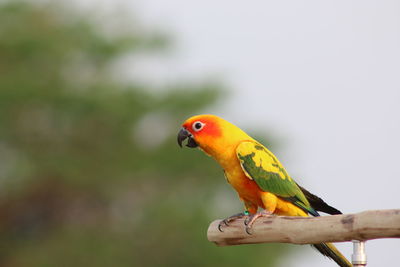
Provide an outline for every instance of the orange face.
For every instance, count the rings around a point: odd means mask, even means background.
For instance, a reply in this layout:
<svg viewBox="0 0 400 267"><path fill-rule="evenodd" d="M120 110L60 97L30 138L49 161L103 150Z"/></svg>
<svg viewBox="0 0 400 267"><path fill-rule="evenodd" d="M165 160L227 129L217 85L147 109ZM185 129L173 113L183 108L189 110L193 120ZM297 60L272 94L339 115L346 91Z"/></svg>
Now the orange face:
<svg viewBox="0 0 400 267"><path fill-rule="evenodd" d="M188 137L188 142L186 146L191 147L195 147L199 146L202 147L206 144L213 140L214 140L222 134L220 127L219 121L221 119L213 115L199 115L192 117L187 120L182 124L182 128L178 135L178 144L182 147L182 142Z"/></svg>

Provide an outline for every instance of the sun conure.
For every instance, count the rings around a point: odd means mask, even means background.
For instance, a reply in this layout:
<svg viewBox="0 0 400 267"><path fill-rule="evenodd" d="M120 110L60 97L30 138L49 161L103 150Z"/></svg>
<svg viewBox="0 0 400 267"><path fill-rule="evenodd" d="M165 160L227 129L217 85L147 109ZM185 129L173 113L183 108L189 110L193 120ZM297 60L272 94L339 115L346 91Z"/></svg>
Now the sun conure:
<svg viewBox="0 0 400 267"><path fill-rule="evenodd" d="M341 212L325 203L322 199L312 194L297 184L289 175L277 158L264 146L233 124L215 115L197 115L186 120L183 124L177 139L180 146L184 140L188 139L186 146L199 148L218 162L224 170L226 179L237 192L245 207L245 212L233 215L220 222L219 227L220 231L230 222L241 217L245 217L246 231L250 234L251 228L254 222L258 217L272 214L290 216L319 216L318 210L330 214L341 214ZM312 245L324 255L332 259L340 266L344 267L353 266L330 242ZM260 207L261 211L257 212Z"/></svg>

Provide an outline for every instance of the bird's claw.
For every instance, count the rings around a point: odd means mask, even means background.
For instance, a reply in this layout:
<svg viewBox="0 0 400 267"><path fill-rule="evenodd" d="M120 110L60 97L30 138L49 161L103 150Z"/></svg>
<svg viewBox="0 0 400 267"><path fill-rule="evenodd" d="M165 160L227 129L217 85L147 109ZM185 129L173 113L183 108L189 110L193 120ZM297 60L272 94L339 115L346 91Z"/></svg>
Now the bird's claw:
<svg viewBox="0 0 400 267"><path fill-rule="evenodd" d="M248 235L252 235L252 234L253 230L252 232L252 227L247 225L245 226L245 230Z"/></svg>
<svg viewBox="0 0 400 267"><path fill-rule="evenodd" d="M244 222L245 226L245 230L247 234L251 235L253 231L252 232L252 227L254 223L257 219L257 218L262 217L268 216L272 214L271 212L264 210L263 211L252 214L247 217Z"/></svg>
<svg viewBox="0 0 400 267"><path fill-rule="evenodd" d="M221 221L218 225L218 230L221 232L223 232L222 227L221 229L222 225L228 226L228 224L227 219L225 219Z"/></svg>
<svg viewBox="0 0 400 267"><path fill-rule="evenodd" d="M229 223L236 219L244 217L249 215L250 214L246 211L244 212L240 212L242 213L235 214L223 220L222 219L218 225L218 230L223 233L222 226L229 226Z"/></svg>

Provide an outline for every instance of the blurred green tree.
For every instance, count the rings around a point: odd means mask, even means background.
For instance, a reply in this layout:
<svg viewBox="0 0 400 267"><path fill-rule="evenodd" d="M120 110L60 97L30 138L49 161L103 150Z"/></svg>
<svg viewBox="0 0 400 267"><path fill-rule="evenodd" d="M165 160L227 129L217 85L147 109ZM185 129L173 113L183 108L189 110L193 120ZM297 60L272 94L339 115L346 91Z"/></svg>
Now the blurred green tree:
<svg viewBox="0 0 400 267"><path fill-rule="evenodd" d="M161 34L152 34L134 24L128 31L109 33L89 17L75 12L66 6L58 4L49 5L22 1L12 1L0 3L0 237L0 266L237 266L274 265L283 251L280 246L272 245L244 246L228 248L217 248L206 240L206 229L213 216L226 216L230 213L218 214L221 210L215 209L225 192L219 185L224 183L221 172L215 164L200 153L179 149L175 140L180 121L216 102L221 91L218 86L211 84L177 84L171 88L157 89L138 81L125 82L115 78L115 63L123 57L158 51L165 48L166 40ZM233 195L228 194L225 202L232 200Z"/></svg>

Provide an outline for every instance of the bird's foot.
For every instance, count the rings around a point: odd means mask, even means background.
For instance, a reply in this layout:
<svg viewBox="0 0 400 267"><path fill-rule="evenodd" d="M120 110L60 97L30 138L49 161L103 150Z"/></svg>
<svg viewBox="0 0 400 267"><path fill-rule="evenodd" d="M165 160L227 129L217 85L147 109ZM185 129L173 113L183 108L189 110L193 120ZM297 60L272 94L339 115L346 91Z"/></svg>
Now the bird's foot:
<svg viewBox="0 0 400 267"><path fill-rule="evenodd" d="M229 223L237 219L247 216L249 216L249 212L247 211L243 211L245 212L238 213L228 217L220 222L218 226L218 230L223 233L222 226L229 226Z"/></svg>
<svg viewBox="0 0 400 267"><path fill-rule="evenodd" d="M244 222L244 223L246 227L245 228L246 232L250 235L252 234L252 227L255 221L260 217L264 217L272 215L272 212L266 210L262 210L262 211L249 215Z"/></svg>

